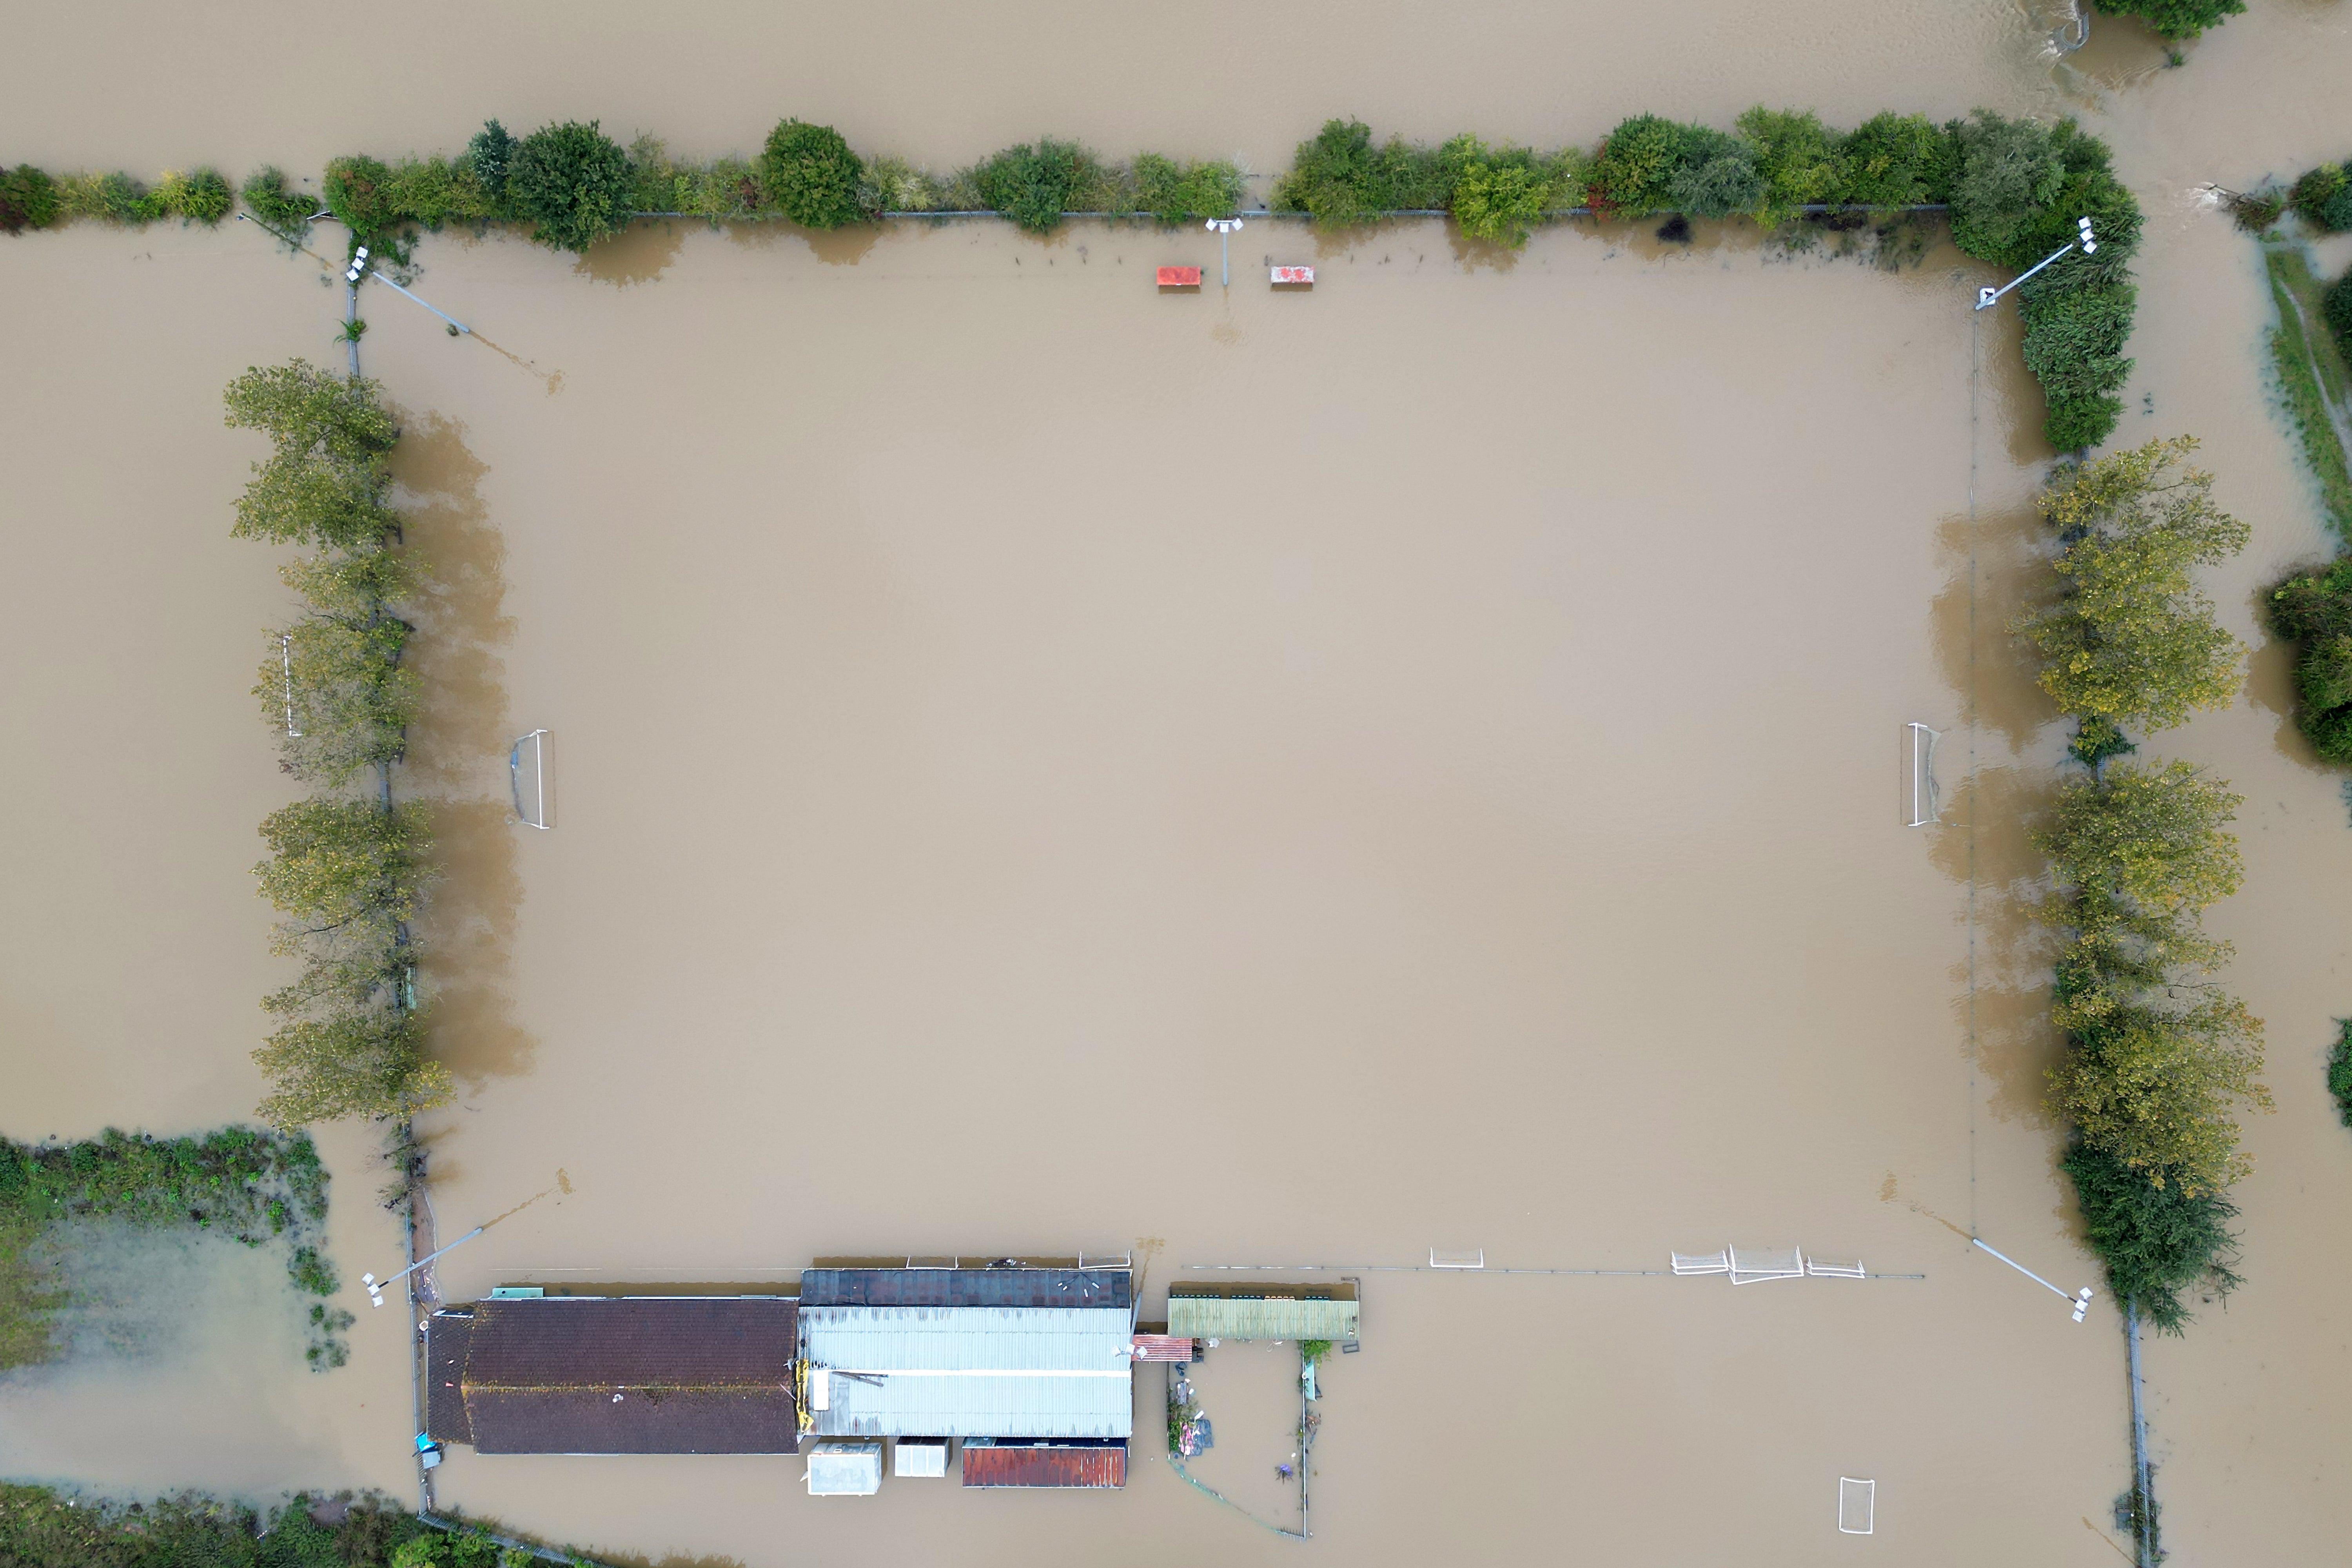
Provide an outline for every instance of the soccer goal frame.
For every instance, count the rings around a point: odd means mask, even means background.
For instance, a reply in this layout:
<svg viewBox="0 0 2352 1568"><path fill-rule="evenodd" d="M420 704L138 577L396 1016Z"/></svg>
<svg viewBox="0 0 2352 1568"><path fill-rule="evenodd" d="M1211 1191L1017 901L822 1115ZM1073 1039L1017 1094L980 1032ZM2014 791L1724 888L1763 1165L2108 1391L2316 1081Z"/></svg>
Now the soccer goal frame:
<svg viewBox="0 0 2352 1568"><path fill-rule="evenodd" d="M515 740L509 752L510 789L516 818L525 826L539 830L551 830L551 823L548 820L545 803L545 736L550 732L542 727ZM534 762L534 801L532 809L526 810L520 783L520 754L526 744L532 748Z"/></svg>
<svg viewBox="0 0 2352 1568"><path fill-rule="evenodd" d="M1911 802L1909 827L1940 825L1940 799L1933 768L1936 749L1942 733L1916 721L1908 724L1911 750Z"/></svg>

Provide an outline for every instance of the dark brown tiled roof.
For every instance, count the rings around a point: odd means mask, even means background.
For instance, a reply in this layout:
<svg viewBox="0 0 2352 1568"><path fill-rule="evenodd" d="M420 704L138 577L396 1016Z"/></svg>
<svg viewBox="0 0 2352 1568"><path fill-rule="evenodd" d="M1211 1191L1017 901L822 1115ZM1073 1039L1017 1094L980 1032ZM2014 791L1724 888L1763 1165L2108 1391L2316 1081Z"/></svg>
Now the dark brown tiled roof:
<svg viewBox="0 0 2352 1568"><path fill-rule="evenodd" d="M797 1447L797 1426L791 1391L791 1363L796 1352L796 1304L789 1298L564 1298L488 1300L477 1303L462 1382L473 1444L481 1453L783 1453Z"/></svg>
<svg viewBox="0 0 2352 1568"><path fill-rule="evenodd" d="M968 1441L962 1447L961 1486L985 1488L1111 1489L1124 1487L1127 1450L1124 1442L1100 1445L983 1445Z"/></svg>
<svg viewBox="0 0 2352 1568"><path fill-rule="evenodd" d="M471 1444L474 1438L461 1386L474 1322L470 1314L438 1310L427 1320L426 1359L428 1384L426 1431L436 1441Z"/></svg>
<svg viewBox="0 0 2352 1568"><path fill-rule="evenodd" d="M789 1388L665 1390L631 1386L592 1390L470 1390L467 1396L478 1452L484 1454L789 1454L797 1450L798 1432Z"/></svg>
<svg viewBox="0 0 2352 1568"><path fill-rule="evenodd" d="M803 1271L800 1300L805 1305L1046 1307L1129 1307L1132 1277L1126 1268L814 1268Z"/></svg>

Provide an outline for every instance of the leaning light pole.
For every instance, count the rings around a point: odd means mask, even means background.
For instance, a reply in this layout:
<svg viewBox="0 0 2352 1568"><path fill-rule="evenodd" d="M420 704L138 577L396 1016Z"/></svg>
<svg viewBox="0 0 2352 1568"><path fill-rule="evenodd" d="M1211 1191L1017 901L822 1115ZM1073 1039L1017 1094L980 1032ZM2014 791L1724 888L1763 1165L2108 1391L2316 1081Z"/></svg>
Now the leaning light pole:
<svg viewBox="0 0 2352 1568"><path fill-rule="evenodd" d="M2028 279L2079 247L2085 255L2095 253L2097 246L2089 216L2078 217L2078 238L2063 247L2008 284L1998 288L1986 286L1979 289L1974 309L1980 310L1992 305L2002 296L2017 288Z"/></svg>
<svg viewBox="0 0 2352 1568"><path fill-rule="evenodd" d="M1221 286L1230 288L1229 235L1244 227L1243 220L1239 216L1207 220L1206 229L1219 233L1221 237Z"/></svg>
<svg viewBox="0 0 2352 1568"><path fill-rule="evenodd" d="M1977 1237L1971 1237L1971 1245L1981 1249L2068 1302L2072 1308L2071 1320L2079 1325L2084 1321L2095 1291L2086 1285L2072 1295L1999 1251Z"/></svg>
<svg viewBox="0 0 2352 1568"><path fill-rule="evenodd" d="M385 1289L400 1279L421 1269L446 1253L483 1234L488 1226L481 1226L475 1228L463 1237L394 1274L379 1280L372 1274L362 1274L362 1283L373 1307L382 1308L385 1304L383 1293Z"/></svg>

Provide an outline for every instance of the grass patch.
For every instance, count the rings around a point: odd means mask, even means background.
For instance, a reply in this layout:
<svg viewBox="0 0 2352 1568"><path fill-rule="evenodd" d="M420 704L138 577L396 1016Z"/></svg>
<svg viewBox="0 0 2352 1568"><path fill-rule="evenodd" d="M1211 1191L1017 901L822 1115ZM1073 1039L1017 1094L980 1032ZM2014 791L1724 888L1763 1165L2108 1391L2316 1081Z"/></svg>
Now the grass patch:
<svg viewBox="0 0 2352 1568"><path fill-rule="evenodd" d="M297 1493L281 1506L265 1510L191 1492L142 1503L79 1497L49 1488L0 1483L0 1563L9 1568L517 1568L539 1560L530 1552L462 1522L425 1521L380 1493L341 1497L336 1509L311 1494ZM594 1568L590 1559L568 1553L572 1563Z"/></svg>
<svg viewBox="0 0 2352 1568"><path fill-rule="evenodd" d="M2264 258L2281 321L2270 342L2286 412L2299 437L2305 459L2320 486L2323 507L2338 533L2352 542L2352 455L2347 455L2338 419L2352 418L2352 377L2341 348L2325 329L2326 286L2314 275L2302 251L2289 246L2265 245Z"/></svg>

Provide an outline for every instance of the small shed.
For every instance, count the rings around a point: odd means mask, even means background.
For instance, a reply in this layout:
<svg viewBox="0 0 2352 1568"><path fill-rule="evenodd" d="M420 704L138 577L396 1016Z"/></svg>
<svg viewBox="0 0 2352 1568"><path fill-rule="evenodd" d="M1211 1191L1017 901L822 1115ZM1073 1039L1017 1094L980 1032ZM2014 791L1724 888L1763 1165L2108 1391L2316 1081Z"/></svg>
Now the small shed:
<svg viewBox="0 0 2352 1568"><path fill-rule="evenodd" d="M892 1443L892 1473L898 1478L942 1479L947 1475L948 1440L943 1438L898 1438Z"/></svg>
<svg viewBox="0 0 2352 1568"><path fill-rule="evenodd" d="M1179 1285L1171 1288L1168 1302L1168 1331L1171 1335L1198 1339L1353 1341L1359 1337L1360 1304L1352 1293L1324 1287L1299 1287L1288 1291L1241 1294Z"/></svg>
<svg viewBox="0 0 2352 1568"><path fill-rule="evenodd" d="M806 1490L812 1496L871 1496L878 1491L882 1479L882 1444L877 1441L837 1441L819 1443L808 1456L805 1475Z"/></svg>
<svg viewBox="0 0 2352 1568"><path fill-rule="evenodd" d="M1124 1441L1102 1442L1026 1443L978 1439L964 1444L961 1485L972 1488L1080 1489L1110 1489L1124 1487L1128 1447Z"/></svg>

